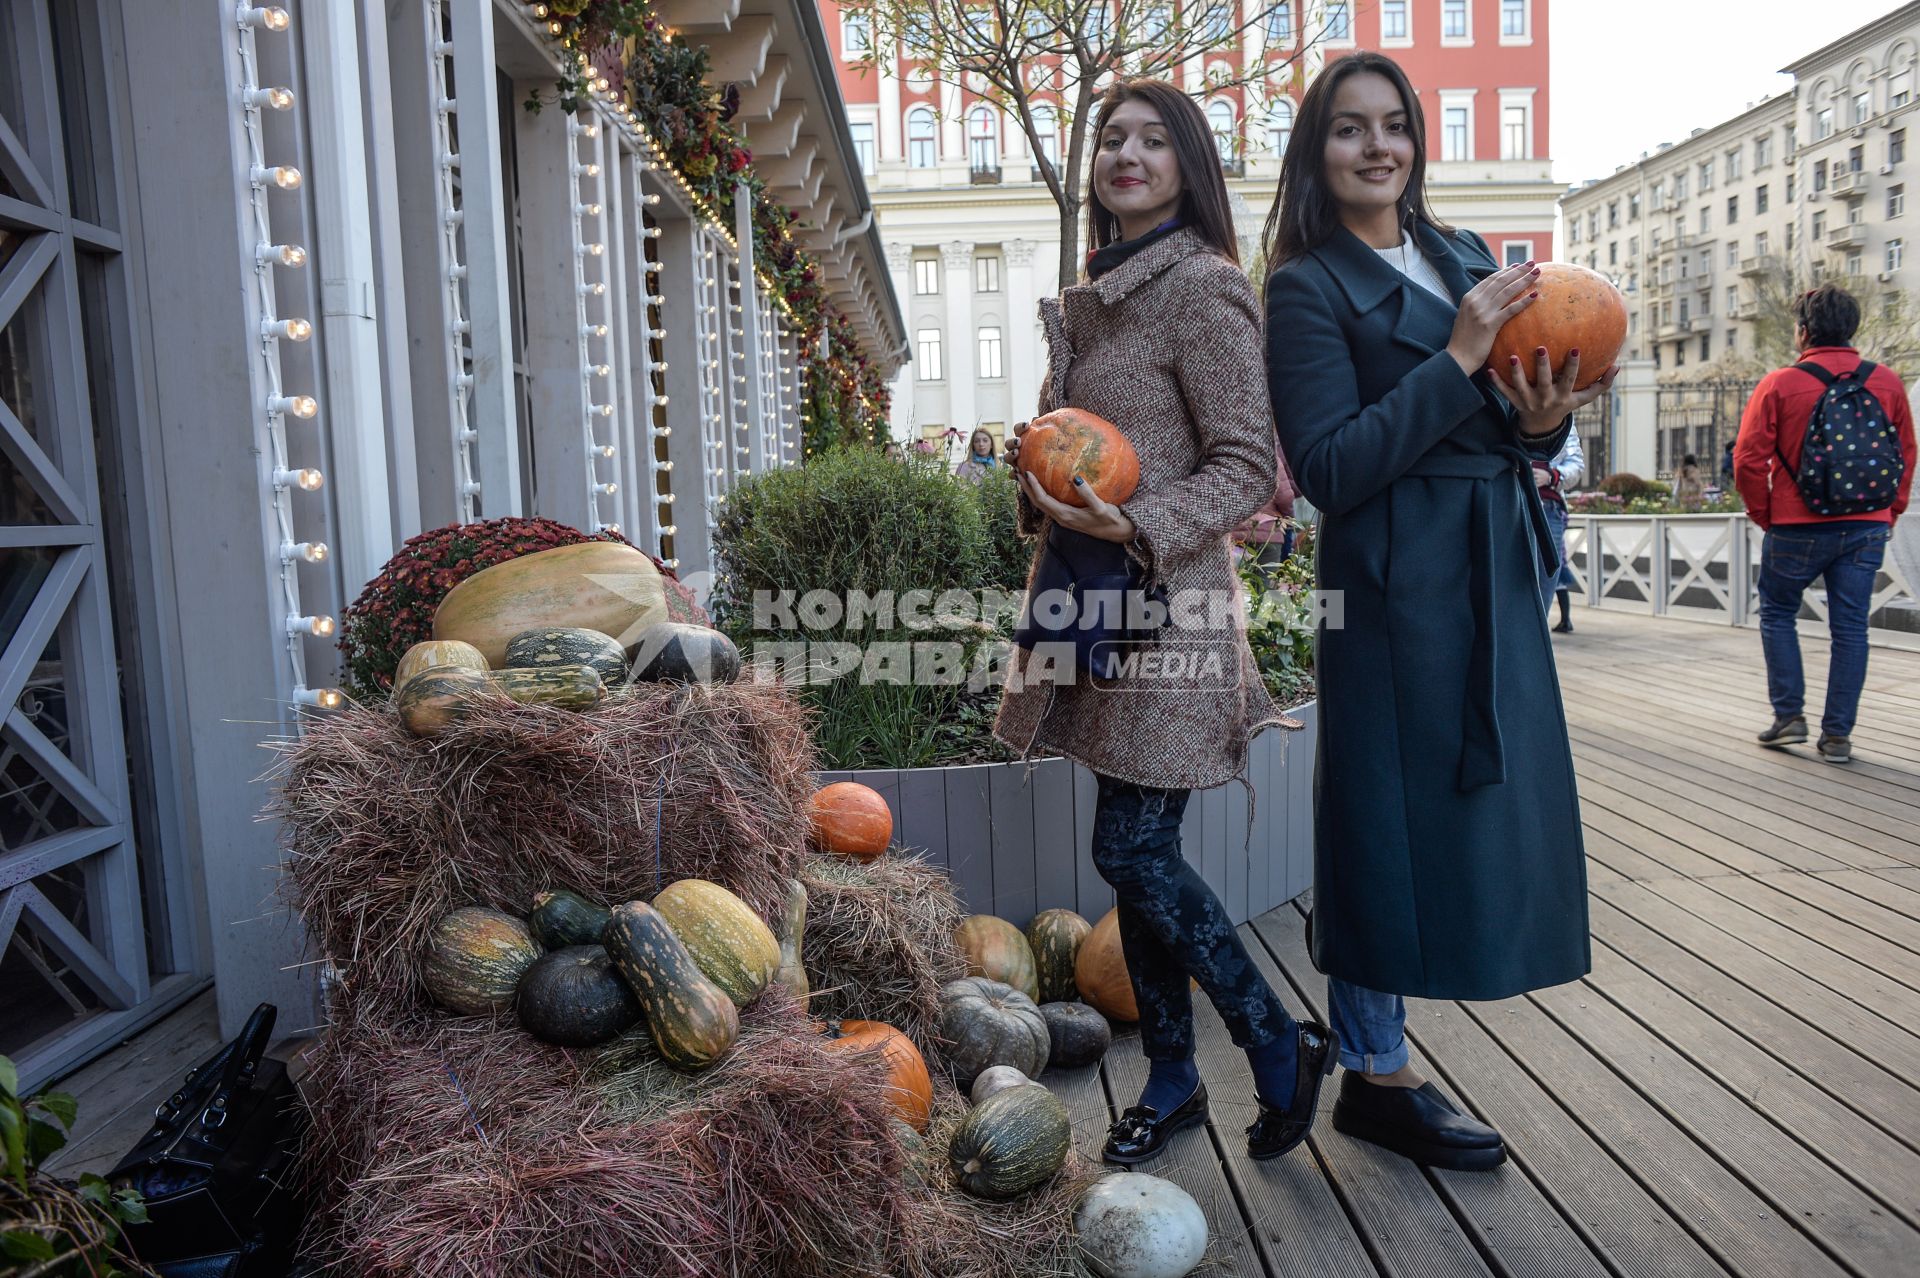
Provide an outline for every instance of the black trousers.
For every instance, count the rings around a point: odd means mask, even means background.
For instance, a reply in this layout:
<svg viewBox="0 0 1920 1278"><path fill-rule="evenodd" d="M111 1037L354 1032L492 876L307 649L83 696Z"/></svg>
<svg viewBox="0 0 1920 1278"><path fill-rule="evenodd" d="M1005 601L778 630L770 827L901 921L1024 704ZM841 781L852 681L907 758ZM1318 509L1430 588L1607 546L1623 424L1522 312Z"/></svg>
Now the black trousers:
<svg viewBox="0 0 1920 1278"><path fill-rule="evenodd" d="M1249 956L1218 897L1182 855L1180 829L1190 790L1154 789L1099 776L1092 855L1097 870L1116 893L1122 946L1139 1009L1144 1054L1151 1060L1178 1061L1191 1057L1195 1049L1189 978L1197 980L1225 1022L1233 1041L1242 1048L1263 1045L1294 1031L1293 1021Z"/></svg>

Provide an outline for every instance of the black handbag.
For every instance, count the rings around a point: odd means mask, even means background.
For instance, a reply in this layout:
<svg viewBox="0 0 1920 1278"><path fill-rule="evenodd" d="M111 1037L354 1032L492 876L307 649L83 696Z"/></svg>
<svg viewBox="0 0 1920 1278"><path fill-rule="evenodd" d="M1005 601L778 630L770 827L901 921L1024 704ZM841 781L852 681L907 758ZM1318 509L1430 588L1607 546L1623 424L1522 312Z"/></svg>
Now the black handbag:
<svg viewBox="0 0 1920 1278"><path fill-rule="evenodd" d="M1074 673L1085 672L1098 683L1122 674L1128 649L1149 637L1165 624L1167 599L1163 588L1145 586L1143 572L1122 545L1052 524L1049 528L1013 637L1014 644L1029 650L1044 645L1062 667L1070 656Z"/></svg>
<svg viewBox="0 0 1920 1278"><path fill-rule="evenodd" d="M111 1183L140 1190L150 1219L126 1229L126 1241L138 1257L166 1278L281 1278L290 1269L305 1210L295 1185L296 1161L309 1119L283 1062L265 1057L277 1013L273 1004L261 1003L238 1036L187 1074L179 1089L155 1110L155 1125L107 1176Z"/></svg>

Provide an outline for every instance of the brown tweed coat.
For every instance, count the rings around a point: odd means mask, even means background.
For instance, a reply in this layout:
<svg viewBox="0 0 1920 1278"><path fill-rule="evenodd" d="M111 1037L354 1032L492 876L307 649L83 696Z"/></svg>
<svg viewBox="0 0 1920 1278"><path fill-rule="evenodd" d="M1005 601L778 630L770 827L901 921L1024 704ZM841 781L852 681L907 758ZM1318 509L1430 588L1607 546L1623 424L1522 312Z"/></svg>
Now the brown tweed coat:
<svg viewBox="0 0 1920 1278"><path fill-rule="evenodd" d="M1023 755L1058 754L1119 780L1160 788L1209 788L1244 774L1249 740L1266 725L1301 726L1278 713L1265 689L1245 638L1244 601L1230 558L1229 534L1273 496L1276 478L1275 432L1265 385L1261 316L1251 284L1236 265L1211 251L1195 231L1182 228L1092 281L1039 304L1050 353L1039 411L1071 405L1116 424L1140 455L1141 482L1133 498L1122 505L1139 532L1129 550L1173 601L1173 619L1142 650L1158 649L1161 663L1095 688L1083 675L1071 685L1021 681L1031 654L1016 648L995 726L996 736ZM1048 521L1021 496L1021 531L1039 537Z"/></svg>

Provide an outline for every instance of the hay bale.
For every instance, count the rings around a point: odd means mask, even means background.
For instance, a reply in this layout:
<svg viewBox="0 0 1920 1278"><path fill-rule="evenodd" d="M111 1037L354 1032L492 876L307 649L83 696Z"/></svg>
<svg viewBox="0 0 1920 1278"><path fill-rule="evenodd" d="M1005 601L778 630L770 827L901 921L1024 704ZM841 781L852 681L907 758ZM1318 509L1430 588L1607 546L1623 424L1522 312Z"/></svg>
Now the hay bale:
<svg viewBox="0 0 1920 1278"><path fill-rule="evenodd" d="M954 941L954 932L966 914L945 871L920 858L891 855L866 863L842 856L812 855L805 859L800 876L808 891L809 902L802 957L814 995L808 1005L815 1017L880 1020L905 1032L931 1060L939 1053L940 988L966 975L966 963Z"/></svg>
<svg viewBox="0 0 1920 1278"><path fill-rule="evenodd" d="M524 915L535 892L561 886L609 904L651 895L678 877L708 878L734 890L767 919L777 919L804 852L814 759L803 710L784 689L745 682L729 685L643 685L585 713L503 702L485 705L437 740L411 737L387 707L362 707L314 723L299 740L284 744L275 817L282 819L290 902L364 1014L402 1019L427 1008L418 965L427 933L449 909L477 903Z"/></svg>

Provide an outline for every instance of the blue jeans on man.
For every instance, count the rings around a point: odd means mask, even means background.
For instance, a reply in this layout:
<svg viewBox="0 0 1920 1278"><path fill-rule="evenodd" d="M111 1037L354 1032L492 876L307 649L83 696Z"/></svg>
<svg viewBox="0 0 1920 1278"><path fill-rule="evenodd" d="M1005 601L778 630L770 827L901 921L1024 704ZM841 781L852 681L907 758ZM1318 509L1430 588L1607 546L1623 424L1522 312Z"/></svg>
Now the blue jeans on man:
<svg viewBox="0 0 1920 1278"><path fill-rule="evenodd" d="M1836 521L1824 523L1777 525L1767 531L1763 543L1759 583L1761 640L1768 674L1769 694L1776 717L1803 714L1805 686L1796 625L1805 589L1817 578L1825 577L1831 646L1829 672L1822 732L1831 738L1849 738L1854 724L1868 660L1867 630L1873 592L1892 527L1886 523L1862 521Z"/></svg>

